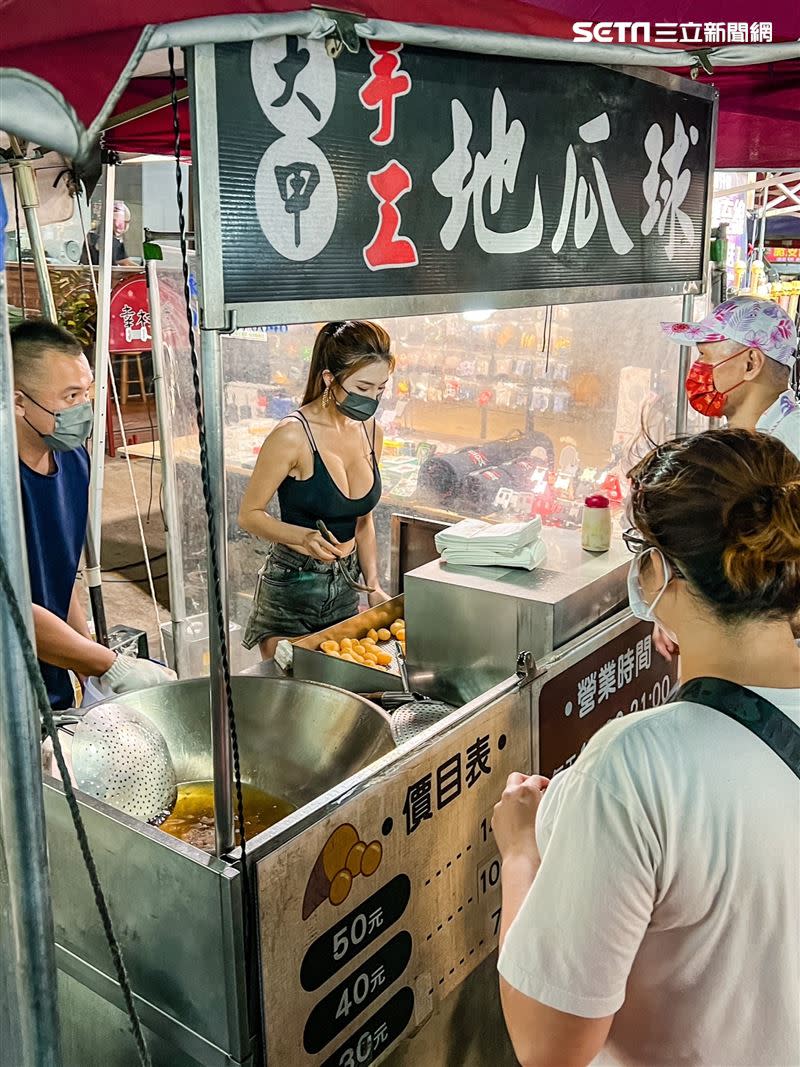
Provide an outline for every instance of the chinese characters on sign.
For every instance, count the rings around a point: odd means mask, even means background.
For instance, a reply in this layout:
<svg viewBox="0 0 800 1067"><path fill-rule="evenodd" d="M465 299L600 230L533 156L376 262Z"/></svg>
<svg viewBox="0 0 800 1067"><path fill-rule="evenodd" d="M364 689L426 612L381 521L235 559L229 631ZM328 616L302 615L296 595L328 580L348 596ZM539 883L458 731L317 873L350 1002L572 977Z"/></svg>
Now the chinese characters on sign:
<svg viewBox="0 0 800 1067"><path fill-rule="evenodd" d="M452 100L452 152L433 173L432 182L438 193L451 201L449 215L440 232L442 246L449 251L455 248L464 228L471 206L473 227L478 244L486 253L523 252L538 247L543 235L543 215L537 176L530 220L522 230L497 233L487 226L484 217L484 192L488 183L490 195L490 211L494 216L500 209L504 190L510 194L514 193L525 136L524 126L516 119L508 127L506 102L501 91L496 88L493 99L491 125L491 146L487 155L477 151L473 159L469 149L474 123L460 100Z"/></svg>
<svg viewBox="0 0 800 1067"><path fill-rule="evenodd" d="M621 217L614 188L619 176L610 177L598 146L605 144L614 153L622 142L642 167L642 208L636 227L645 238L657 227L658 235L667 239L662 251L671 260L680 244L692 249L697 241L692 217L681 208L690 190L698 162L686 158L699 140L699 128L674 109L668 119L674 126L673 145L665 148L661 122L653 122L639 146L630 143L630 130L606 109L593 115L589 98L575 126L566 114L562 125L567 138L558 197L536 169L542 143L537 121L526 111L512 118L505 89L482 90L478 111L456 87L444 86L451 128L425 150L435 163L427 176L413 159L403 158L397 130L408 128L423 101L415 98L414 79L406 66L403 44L368 41L369 71L354 77L328 56L323 42L290 37L255 41L250 56L251 81L263 116L279 134L262 155L255 181L256 208L263 232L276 252L285 259L306 262L322 254L334 235L341 202L331 161L338 152L334 136L324 151L315 138L325 141L338 99L346 109L358 103L371 117L367 140L378 153L374 165L361 174L362 190L374 198L377 221L372 237L362 247L363 264L372 272L395 268L413 268L424 262L411 220L402 218L402 202L428 176L431 186L421 191L445 200L447 214L437 233L442 250L455 251L468 224L480 249L490 255L520 255L540 248L553 219L546 245L556 257L566 248L584 249L601 227L616 256L626 256L633 250L635 233ZM524 223L511 227L505 220L509 210ZM347 93L354 81L357 87L354 98Z"/></svg>
<svg viewBox="0 0 800 1067"><path fill-rule="evenodd" d="M397 203L413 186L412 174L394 157L382 169L367 173L367 184L378 202L378 224L371 241L363 250L364 261L371 271L414 266L418 263L418 253L413 241L404 236L400 236L401 216ZM370 42L368 48L373 57L370 66L370 76L359 92L358 97L365 108L378 110L379 116L378 126L369 137L372 143L382 147L392 143L395 136L396 98L410 93L412 85L410 76L401 69L401 44Z"/></svg>
<svg viewBox="0 0 800 1067"><path fill-rule="evenodd" d="M143 275L122 280L112 291L110 305L109 351L113 353L138 352L148 351L152 348L150 315L146 280Z"/></svg>
<svg viewBox="0 0 800 1067"><path fill-rule="evenodd" d="M776 246L765 248L765 258L771 262L779 264L790 263L795 264L800 262L800 247L787 247Z"/></svg>
<svg viewBox="0 0 800 1067"><path fill-rule="evenodd" d="M631 647L627 648L615 658L608 659L595 671L589 672L577 682L577 701L579 718L587 715L618 691L629 685L643 673L650 670L652 662L652 637L648 635L637 642L635 648ZM568 716L573 713L574 707L572 702L568 700L563 713Z"/></svg>
<svg viewBox="0 0 800 1067"><path fill-rule="evenodd" d="M677 227L689 243L694 242L694 225L691 219L681 208L691 183L691 171L681 169L690 146L697 143L699 133L696 127L690 126L688 136L679 115L675 115L673 144L663 152L663 133L659 124L654 124L650 127L645 142L645 151L651 162L650 170L641 185L649 206L648 212L641 224L641 231L645 236L651 233L657 222L659 236L663 236L668 222L668 240L664 250L671 261L674 257L678 242ZM662 167L667 176L663 181L659 175Z"/></svg>
<svg viewBox="0 0 800 1067"><path fill-rule="evenodd" d="M219 243L222 253L203 264L209 278L219 280L224 308L235 310L239 326L295 321L307 311L311 320L365 314L363 300L402 297L408 315L434 298L440 310L464 310L473 294L492 295L492 307L538 301L537 294L567 287L577 300L581 290L613 287L615 296L640 295L643 284L674 294L704 277L714 91L710 86L586 64L563 64L493 55L475 55L375 41L331 60L322 41L287 37L213 46L216 109L214 126L218 195L199 203L207 250Z"/></svg>
<svg viewBox="0 0 800 1067"><path fill-rule="evenodd" d="M550 776L572 764L590 738L605 722L629 713L649 709L667 701L677 678L677 664L664 662L653 649L651 626L639 623L544 685L539 700L539 764L541 773Z"/></svg>
<svg viewBox="0 0 800 1067"><path fill-rule="evenodd" d="M290 37L254 41L251 53L251 76L257 99L264 115L280 134L263 155L256 174L255 187L256 210L264 234L278 253L288 260L304 261L314 258L326 247L336 225L338 196L334 174L326 155L311 138L320 133L330 117L335 101L336 77L333 60L327 55L324 42Z"/></svg>
<svg viewBox="0 0 800 1067"><path fill-rule="evenodd" d="M401 217L396 202L412 188L412 178L409 172L395 160L391 160L382 170L368 174L368 185L378 201L378 225L372 240L363 250L364 259L370 270L414 266L419 262L415 244L407 238L399 236Z"/></svg>
<svg viewBox="0 0 800 1067"><path fill-rule="evenodd" d="M411 89L411 80L407 72L401 72L400 44L375 42L368 42L368 49L373 57L370 64L370 76L359 91L359 98L364 107L368 109L378 110L378 125L370 136L370 140L377 145L389 145L394 138L395 128L396 102L397 97L407 95Z"/></svg>
<svg viewBox="0 0 800 1067"><path fill-rule="evenodd" d="M384 1057L398 1040L412 1036L442 1001L497 948L500 919L500 864L490 824L492 808L511 770L532 771L532 728L529 701L515 687L418 749L400 756L356 791L347 790L331 808L320 806L300 832L258 860L259 914L263 974L280 975L282 980L262 983L268 1062L316 1067L362 1067ZM362 868L345 903L331 893L310 910L303 899L322 873L332 887L344 866L351 871ZM363 861L379 841L383 858L368 877Z"/></svg>
<svg viewBox="0 0 800 1067"><path fill-rule="evenodd" d="M492 774L490 735L480 735L467 748L463 758L463 777L462 772L462 753L458 752L438 765L435 772L428 773L408 786L403 811L406 822L406 834L410 836L425 820L434 818L434 800L439 811L462 795L462 783L470 790L483 775ZM497 744L501 748L505 746L505 738L502 734ZM433 783L435 778L436 789L434 794Z"/></svg>

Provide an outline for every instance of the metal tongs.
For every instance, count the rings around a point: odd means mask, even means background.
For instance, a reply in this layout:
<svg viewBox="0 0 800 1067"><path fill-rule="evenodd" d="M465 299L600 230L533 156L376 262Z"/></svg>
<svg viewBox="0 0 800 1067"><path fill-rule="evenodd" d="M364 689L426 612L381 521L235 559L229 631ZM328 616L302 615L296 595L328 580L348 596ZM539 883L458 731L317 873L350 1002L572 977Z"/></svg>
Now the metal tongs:
<svg viewBox="0 0 800 1067"><path fill-rule="evenodd" d="M358 582L351 578L342 564L341 559L337 558L333 562L334 569L337 569L339 573L349 587L359 592L370 593L374 592L374 589ZM322 520L317 520L316 525L317 530L328 543L332 545L337 545L338 543L326 526Z"/></svg>
<svg viewBox="0 0 800 1067"><path fill-rule="evenodd" d="M428 698L412 690L410 684L406 660L399 641L395 640L395 655L403 689L399 691L391 691L358 694L364 697L382 705L386 711L391 712L406 705L428 702Z"/></svg>

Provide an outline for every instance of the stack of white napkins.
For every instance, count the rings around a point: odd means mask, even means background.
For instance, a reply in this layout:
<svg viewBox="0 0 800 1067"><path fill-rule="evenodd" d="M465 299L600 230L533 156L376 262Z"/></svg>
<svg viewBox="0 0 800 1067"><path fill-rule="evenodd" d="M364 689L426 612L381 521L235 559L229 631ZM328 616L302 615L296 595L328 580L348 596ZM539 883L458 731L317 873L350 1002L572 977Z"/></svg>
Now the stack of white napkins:
<svg viewBox="0 0 800 1067"><path fill-rule="evenodd" d="M532 570L544 562L546 555L545 546L541 539L541 519L537 517L527 522L495 524L473 519L464 520L438 533L435 538L435 544L445 562L462 566L489 566L516 567Z"/></svg>

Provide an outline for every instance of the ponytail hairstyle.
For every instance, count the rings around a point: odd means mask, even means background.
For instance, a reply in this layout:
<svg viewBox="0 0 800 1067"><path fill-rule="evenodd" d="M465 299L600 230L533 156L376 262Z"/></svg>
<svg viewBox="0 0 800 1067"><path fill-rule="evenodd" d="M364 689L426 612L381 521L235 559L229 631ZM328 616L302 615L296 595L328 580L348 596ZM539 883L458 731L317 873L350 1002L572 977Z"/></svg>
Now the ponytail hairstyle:
<svg viewBox="0 0 800 1067"><path fill-rule="evenodd" d="M800 610L800 461L780 440L762 433L727 429L707 431L692 437L670 441L654 449L630 471L632 490L629 505L632 521L645 540L661 549L666 557L675 561L682 575L722 621L734 623L753 618L792 619Z"/></svg>
<svg viewBox="0 0 800 1067"><path fill-rule="evenodd" d="M361 320L348 320L339 322L329 322L321 328L315 340L307 383L302 402L304 406L319 398L326 390L323 373L328 370L339 383L364 366L380 360L386 363L390 372L394 370L395 358L391 352L391 340L389 334L377 323Z"/></svg>

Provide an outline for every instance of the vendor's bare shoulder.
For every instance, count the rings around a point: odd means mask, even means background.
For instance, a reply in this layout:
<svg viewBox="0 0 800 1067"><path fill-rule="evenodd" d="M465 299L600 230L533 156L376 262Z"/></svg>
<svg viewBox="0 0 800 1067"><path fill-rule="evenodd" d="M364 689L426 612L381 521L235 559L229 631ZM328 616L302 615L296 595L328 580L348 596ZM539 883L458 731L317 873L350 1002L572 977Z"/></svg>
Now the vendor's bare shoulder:
<svg viewBox="0 0 800 1067"><path fill-rule="evenodd" d="M287 462L289 470L293 471L298 467L308 466L305 462L308 451L307 435L300 421L295 417L289 416L280 421L267 436L262 447L262 453L268 446L273 455L278 449Z"/></svg>

